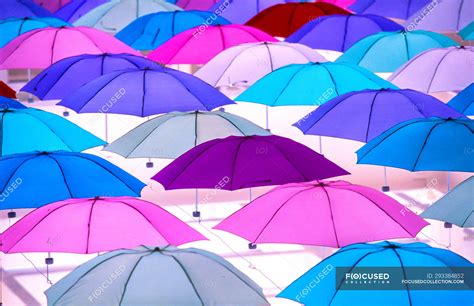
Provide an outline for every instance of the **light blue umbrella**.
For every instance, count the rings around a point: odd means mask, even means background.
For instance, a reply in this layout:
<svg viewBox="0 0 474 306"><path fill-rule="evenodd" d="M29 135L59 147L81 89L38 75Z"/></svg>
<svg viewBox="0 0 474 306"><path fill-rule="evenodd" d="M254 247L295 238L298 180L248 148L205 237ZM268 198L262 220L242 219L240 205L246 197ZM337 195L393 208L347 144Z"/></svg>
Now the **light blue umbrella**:
<svg viewBox="0 0 474 306"><path fill-rule="evenodd" d="M359 65L373 72L392 72L420 53L429 49L438 48L442 48L459 45L455 41L444 35L432 32L424 31L400 31L396 32L381 32L367 37L357 42L342 55L337 60L337 62L344 62Z"/></svg>
<svg viewBox="0 0 474 306"><path fill-rule="evenodd" d="M459 31L459 35L464 39L462 40L474 40L474 21L473 21L462 29L463 30Z"/></svg>
<svg viewBox="0 0 474 306"><path fill-rule="evenodd" d="M462 113L467 116L474 116L474 83L470 83L472 84L468 86L448 102L449 107L450 106L459 112Z"/></svg>
<svg viewBox="0 0 474 306"><path fill-rule="evenodd" d="M20 35L29 31L41 28L49 27L53 27L70 26L67 22L56 18L50 17L25 17L23 18L11 18L0 20L0 48L4 46L9 42Z"/></svg>

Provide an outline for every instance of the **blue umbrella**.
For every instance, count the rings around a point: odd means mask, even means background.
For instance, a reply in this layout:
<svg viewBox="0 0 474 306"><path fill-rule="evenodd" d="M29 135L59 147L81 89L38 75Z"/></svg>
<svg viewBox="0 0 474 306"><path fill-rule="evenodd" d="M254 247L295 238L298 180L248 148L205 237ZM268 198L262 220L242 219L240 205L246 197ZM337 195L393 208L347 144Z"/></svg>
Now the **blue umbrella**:
<svg viewBox="0 0 474 306"><path fill-rule="evenodd" d="M1 3L0 15L0 19L12 18L35 17L53 17L53 15L47 10L38 5L31 0L2 0Z"/></svg>
<svg viewBox="0 0 474 306"><path fill-rule="evenodd" d="M55 12L55 16L61 19L72 23L90 11L99 6L110 1L108 0L72 0Z"/></svg>
<svg viewBox="0 0 474 306"><path fill-rule="evenodd" d="M312 268L284 289L277 297L285 298L296 301L301 304L315 306L345 306L349 305L368 306L390 305L395 306L416 306L471 305L474 298L474 292L472 288L472 270L474 266L471 262L459 255L449 250L434 248L424 243L413 243L403 244L384 241L379 243L369 244L362 243L350 245L341 249ZM433 272L437 270L454 274L457 270L465 273L465 283L459 285L460 290L446 290L444 285L431 285L428 290L416 290L412 284L401 285L403 279L412 280L416 277L426 279L427 272ZM370 278L363 285L360 280L350 281L357 278L359 272L369 272L365 278ZM381 277L385 282L373 281L373 276L370 272L387 273ZM424 274L419 272L423 267L427 267ZM399 286L396 290L384 289ZM349 289L353 286L361 289ZM340 273L335 273L338 268Z"/></svg>
<svg viewBox="0 0 474 306"><path fill-rule="evenodd" d="M0 209L35 208L54 202L71 198L82 198L100 196L140 196L141 191L145 184L118 167L103 159L89 154L58 151L54 152L36 152L10 155L0 158Z"/></svg>
<svg viewBox="0 0 474 306"><path fill-rule="evenodd" d="M432 2L432 0L400 0L396 1L384 0L358 0L348 7L358 14L373 14L388 17L402 19L407 19Z"/></svg>
<svg viewBox="0 0 474 306"><path fill-rule="evenodd" d="M357 151L358 164L370 164L395 167L415 171L451 171L474 172L474 155L469 152L474 146L474 120L464 119L443 119L434 117L426 119L415 119L403 122L391 128L372 140Z"/></svg>
<svg viewBox="0 0 474 306"><path fill-rule="evenodd" d="M462 113L467 116L474 116L474 83L470 83L472 84L468 86L454 97L454 98L449 101L448 104L450 106L459 112Z"/></svg>
<svg viewBox="0 0 474 306"><path fill-rule="evenodd" d="M223 18L215 15L214 13L194 10L189 11L184 11L162 12L145 15L137 19L128 25L114 36L122 41L137 50L153 50L171 38L180 33L189 29L200 26L221 25L230 24L230 22Z"/></svg>
<svg viewBox="0 0 474 306"><path fill-rule="evenodd" d="M0 97L0 109L14 108L19 109L23 109L28 108L18 101L13 99L1 96Z"/></svg>

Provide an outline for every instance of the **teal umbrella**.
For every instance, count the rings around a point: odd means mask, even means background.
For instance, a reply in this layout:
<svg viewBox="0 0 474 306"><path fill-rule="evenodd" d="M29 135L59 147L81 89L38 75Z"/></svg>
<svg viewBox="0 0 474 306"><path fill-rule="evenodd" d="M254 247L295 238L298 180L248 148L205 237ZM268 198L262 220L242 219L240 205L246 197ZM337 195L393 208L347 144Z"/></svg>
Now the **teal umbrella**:
<svg viewBox="0 0 474 306"><path fill-rule="evenodd" d="M359 65L373 72L392 72L420 53L429 49L438 48L442 48L459 45L455 41L444 35L432 32L424 31L403 31L394 32L381 32L367 37L356 43L342 55L337 60L337 62L344 62Z"/></svg>
<svg viewBox="0 0 474 306"><path fill-rule="evenodd" d="M459 31L459 35L464 39L462 40L474 40L474 21L473 21L462 29L463 30Z"/></svg>
<svg viewBox="0 0 474 306"><path fill-rule="evenodd" d="M20 35L29 31L41 28L50 27L56 27L67 26L71 25L62 20L56 18L50 17L26 17L22 18L11 18L0 20L0 48L4 46L12 40Z"/></svg>
<svg viewBox="0 0 474 306"><path fill-rule="evenodd" d="M450 106L459 112L467 116L474 116L474 83L472 83L464 89L448 102L449 107Z"/></svg>

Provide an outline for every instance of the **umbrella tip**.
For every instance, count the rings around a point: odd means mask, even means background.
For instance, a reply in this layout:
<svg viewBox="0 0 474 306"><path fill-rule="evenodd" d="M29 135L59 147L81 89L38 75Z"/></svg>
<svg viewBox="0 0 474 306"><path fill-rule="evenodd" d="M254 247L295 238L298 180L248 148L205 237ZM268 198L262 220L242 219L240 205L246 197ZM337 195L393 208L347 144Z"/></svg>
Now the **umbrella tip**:
<svg viewBox="0 0 474 306"><path fill-rule="evenodd" d="M401 248L397 245L396 245L389 243L388 245L384 246L384 248L389 249L394 249Z"/></svg>

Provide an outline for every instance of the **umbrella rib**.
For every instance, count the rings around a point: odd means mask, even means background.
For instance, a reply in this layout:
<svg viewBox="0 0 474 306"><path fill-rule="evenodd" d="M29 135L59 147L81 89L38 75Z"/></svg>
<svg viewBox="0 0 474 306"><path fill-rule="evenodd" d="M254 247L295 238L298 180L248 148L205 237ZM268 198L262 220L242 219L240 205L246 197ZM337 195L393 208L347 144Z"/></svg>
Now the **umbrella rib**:
<svg viewBox="0 0 474 306"><path fill-rule="evenodd" d="M452 52L457 49L452 49L445 53L438 62L434 71L431 78L427 88L426 92L429 93L433 82L436 75L441 64L446 57Z"/></svg>
<svg viewBox="0 0 474 306"><path fill-rule="evenodd" d="M377 91L374 95L371 105L368 119L367 124L367 126L365 138L365 142L369 141L368 140L369 133L370 129L371 122L373 110L375 103L376 99L378 95L381 91Z"/></svg>
<svg viewBox="0 0 474 306"><path fill-rule="evenodd" d="M93 212L94 207L98 199L96 197L91 204L91 208L90 209L88 221L87 227L87 231L86 248L86 254L90 253L89 252L90 235L91 227L91 220Z"/></svg>
<svg viewBox="0 0 474 306"><path fill-rule="evenodd" d="M54 63L54 51L56 43L56 41L58 34L61 29L62 28L59 28L55 31L51 46L51 50L50 65Z"/></svg>
<svg viewBox="0 0 474 306"><path fill-rule="evenodd" d="M197 146L198 133L197 129L198 131L198 113L196 110L195 115L195 122L194 133L195 131L194 147Z"/></svg>
<svg viewBox="0 0 474 306"><path fill-rule="evenodd" d="M81 31L79 30L84 27L76 27L78 28L74 29L75 30L85 37L86 37L87 40L93 43L93 45L97 48L99 52L104 53L104 49L103 51L102 48L98 46L94 39L93 39Z"/></svg>
<svg viewBox="0 0 474 306"><path fill-rule="evenodd" d="M61 165L59 163L56 159L49 154L48 153L47 157L53 160L54 160L58 167L61 172L63 180L70 196L71 198L75 198L74 197L67 182L66 177Z"/></svg>
<svg viewBox="0 0 474 306"><path fill-rule="evenodd" d="M216 82L214 82L213 86L216 86L223 77L227 71L238 57L243 53L249 49L255 46L251 45L242 50L231 60L229 64L224 70L222 73L218 78Z"/></svg>
<svg viewBox="0 0 474 306"><path fill-rule="evenodd" d="M456 26L456 30L459 30L460 25L461 13L462 9L464 5L464 0L461 0L461 2L459 6L457 19Z"/></svg>
<svg viewBox="0 0 474 306"><path fill-rule="evenodd" d="M306 63L305 65L302 65L289 79L285 85L281 90L280 92L274 100L273 105L268 105L271 106L275 106L277 102L280 98L283 93L287 88L292 81L301 70L308 67ZM289 66L283 66L285 67L281 67L280 69L282 69ZM279 69L275 70L276 71Z"/></svg>
<svg viewBox="0 0 474 306"><path fill-rule="evenodd" d="M228 122L235 127L238 131L242 133L242 136L247 136L246 133L245 133L235 124L230 120L224 116L220 114L217 113L217 117L218 116L222 118Z"/></svg>
<svg viewBox="0 0 474 306"><path fill-rule="evenodd" d="M337 84L335 80L332 75L332 74L326 66L327 65L321 64L323 65L318 65L324 68L328 74L331 80L334 85L334 89L336 93L337 96L339 96L339 93L337 88Z"/></svg>
<svg viewBox="0 0 474 306"><path fill-rule="evenodd" d="M349 19L351 16L352 15L347 15L347 17L345 23L344 29L344 33L342 41L342 50L343 52L346 51L345 46L346 48L346 43L347 31L348 27Z"/></svg>
<svg viewBox="0 0 474 306"><path fill-rule="evenodd" d="M392 251L394 252L398 259L400 263L402 270L404 278L406 279L406 273L403 262L400 255L396 250L395 248L391 248ZM406 291L408 296L408 301L410 306L413 305L412 302L410 290L407 284L405 284ZM391 244L389 243L389 245L393 245Z"/></svg>
<svg viewBox="0 0 474 306"><path fill-rule="evenodd" d="M3 110L2 115L0 120L1 122L0 139L0 156L3 156L3 152L4 132L4 119L6 112L4 111Z"/></svg>
<svg viewBox="0 0 474 306"><path fill-rule="evenodd" d="M324 191L327 197L329 209L330 211L331 221L335 237L336 241L337 247L340 247L340 245L336 228L335 219L334 221L334 216L332 208L331 200L329 195L327 191L324 186L321 185L322 190Z"/></svg>
<svg viewBox="0 0 474 306"><path fill-rule="evenodd" d="M40 118L38 117L34 114L35 110L33 113L29 111L27 113L32 117L40 122L58 138L65 146L71 150L71 152L72 152L76 151L73 149L64 141L58 136L57 135L53 128L48 125L47 122L44 121ZM67 123L71 123L73 122L67 121ZM87 130L83 130L85 131L88 133L90 133L86 131ZM41 112L39 109L38 112ZM3 126L2 129L3 131ZM77 125L76 127L78 127ZM84 149L86 149L85 147ZM3 117L2 118L3 120Z"/></svg>
<svg viewBox="0 0 474 306"><path fill-rule="evenodd" d="M423 144L414 163L412 170L413 171L415 171L416 167L423 152L426 146L430 136L434 129L445 122L446 121L441 121L433 125L430 130L426 136Z"/></svg>
<svg viewBox="0 0 474 306"><path fill-rule="evenodd" d="M380 35L380 37L377 37L366 49L367 51L374 47L376 43L377 43L381 40L387 36L385 35ZM368 52L365 52L362 56L358 61L357 65L361 66L359 65L366 56ZM375 35L377 35L376 33Z"/></svg>
<svg viewBox="0 0 474 306"><path fill-rule="evenodd" d="M474 212L474 210L471 210L471 211L465 219L463 223L462 222L461 227L464 227L465 224L470 217Z"/></svg>
<svg viewBox="0 0 474 306"><path fill-rule="evenodd" d="M270 67L271 71L274 71L274 67L273 63L272 56L270 49L267 44L268 43L264 43L265 48L266 47L268 54L270 62Z"/></svg>
<svg viewBox="0 0 474 306"><path fill-rule="evenodd" d="M143 95L142 93L141 113L141 117L144 117L145 102L146 92L146 76L148 69L143 69L143 76L142 85L142 89Z"/></svg>
<svg viewBox="0 0 474 306"><path fill-rule="evenodd" d="M6 180L5 184L1 190L2 194L7 186L8 186L10 181L19 169L26 163L32 159L37 157L39 156L35 154L35 155L28 158L21 162L20 163L12 173L8 179ZM4 161L8 159L2 158L1 157L1 161Z"/></svg>
<svg viewBox="0 0 474 306"><path fill-rule="evenodd" d="M240 149L242 145L247 139L248 138L244 138L243 140L242 138L238 145L235 152L232 165L232 170L231 177L230 188L232 191L234 183L234 178L236 163L240 150Z"/></svg>
<svg viewBox="0 0 474 306"><path fill-rule="evenodd" d="M139 264L144 257L149 256L153 254L153 251L151 251L151 252L147 254L143 254L137 261L134 265L129 274L125 283L124 282L124 287L122 292L121 297L118 304L119 306L122 305L123 299L124 299L127 287L132 276L132 275Z"/></svg>
<svg viewBox="0 0 474 306"><path fill-rule="evenodd" d="M41 29L37 29L39 30L33 30L25 33L25 35L29 35L23 41L16 46L15 47L8 55L0 64L0 66L6 61L9 59L12 54L20 48L23 42L37 34L42 33ZM35 33L30 33L33 32ZM1 68L4 69L6 68Z"/></svg>

